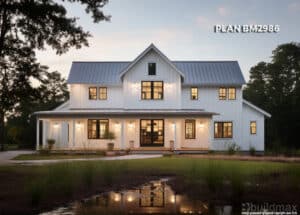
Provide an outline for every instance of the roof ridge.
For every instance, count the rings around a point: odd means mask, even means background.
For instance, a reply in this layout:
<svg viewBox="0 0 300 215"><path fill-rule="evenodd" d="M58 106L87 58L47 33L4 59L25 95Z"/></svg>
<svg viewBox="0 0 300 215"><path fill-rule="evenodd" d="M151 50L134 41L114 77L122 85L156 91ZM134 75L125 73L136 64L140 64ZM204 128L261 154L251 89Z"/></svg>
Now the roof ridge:
<svg viewBox="0 0 300 215"><path fill-rule="evenodd" d="M72 63L129 63L132 61L72 61Z"/></svg>
<svg viewBox="0 0 300 215"><path fill-rule="evenodd" d="M171 60L171 62L178 63L206 63L204 62L211 63L215 63L238 62L237 60ZM72 63L130 63L133 61L72 61Z"/></svg>
<svg viewBox="0 0 300 215"><path fill-rule="evenodd" d="M175 62L181 62L185 63L184 62L188 63L197 62L207 62L212 63L217 62L217 63L221 62L219 63L226 62L239 62L236 60L176 60L171 62L177 63Z"/></svg>

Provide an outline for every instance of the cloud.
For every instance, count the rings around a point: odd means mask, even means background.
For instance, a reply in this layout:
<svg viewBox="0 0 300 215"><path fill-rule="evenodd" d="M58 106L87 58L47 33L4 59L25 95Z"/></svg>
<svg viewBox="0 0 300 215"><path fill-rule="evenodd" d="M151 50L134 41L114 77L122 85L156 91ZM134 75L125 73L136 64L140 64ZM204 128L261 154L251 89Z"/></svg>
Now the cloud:
<svg viewBox="0 0 300 215"><path fill-rule="evenodd" d="M300 12L300 2L295 2L288 4L288 10L291 12Z"/></svg>
<svg viewBox="0 0 300 215"><path fill-rule="evenodd" d="M230 13L229 9L225 7L221 6L217 8L217 12L220 16L224 17L229 15Z"/></svg>

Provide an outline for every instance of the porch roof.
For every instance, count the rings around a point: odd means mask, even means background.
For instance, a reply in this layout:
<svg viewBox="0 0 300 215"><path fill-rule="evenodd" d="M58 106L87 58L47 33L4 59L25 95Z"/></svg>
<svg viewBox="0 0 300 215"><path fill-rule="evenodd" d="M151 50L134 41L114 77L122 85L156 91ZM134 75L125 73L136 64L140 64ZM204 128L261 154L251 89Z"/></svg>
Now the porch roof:
<svg viewBox="0 0 300 215"><path fill-rule="evenodd" d="M199 116L205 116L210 117L213 115L218 115L218 113L212 112L208 112L203 109L102 109L92 108L90 109L73 109L57 111L56 110L52 111L42 111L33 113L38 117L47 117L51 118L60 117L99 117L103 116L110 117L145 117L150 116L171 117L186 116L184 117Z"/></svg>

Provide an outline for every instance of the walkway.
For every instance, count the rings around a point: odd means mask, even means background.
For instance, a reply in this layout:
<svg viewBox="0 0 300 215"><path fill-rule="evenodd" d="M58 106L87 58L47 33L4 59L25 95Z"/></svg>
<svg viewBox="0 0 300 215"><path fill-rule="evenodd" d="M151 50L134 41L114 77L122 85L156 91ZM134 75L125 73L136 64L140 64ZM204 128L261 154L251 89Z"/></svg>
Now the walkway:
<svg viewBox="0 0 300 215"><path fill-rule="evenodd" d="M13 164L34 165L40 165L47 164L64 162L83 161L88 161L109 160L122 160L141 159L145 159L162 157L162 155L160 154L142 155L142 154L118 156L109 157L91 158L83 158L69 159L49 160L10 160L12 159L16 156L20 154L29 154L34 152L32 151L23 151L19 153L13 152L15 153L11 153L14 151L10 151L8 152L0 152L0 165L7 164Z"/></svg>

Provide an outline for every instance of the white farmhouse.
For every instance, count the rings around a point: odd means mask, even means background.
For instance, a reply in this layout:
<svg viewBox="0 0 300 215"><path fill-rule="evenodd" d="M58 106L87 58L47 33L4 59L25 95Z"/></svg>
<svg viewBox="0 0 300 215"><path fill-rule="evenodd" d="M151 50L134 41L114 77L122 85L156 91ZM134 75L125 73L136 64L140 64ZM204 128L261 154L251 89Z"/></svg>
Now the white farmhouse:
<svg viewBox="0 0 300 215"><path fill-rule="evenodd" d="M197 152L211 150L226 150L229 144L235 143L244 151L248 151L251 146L258 151L264 151L264 117L270 117L270 114L244 100L242 94L242 87L245 81L237 61L171 61L159 50L152 44L134 60L129 62L73 62L68 80L70 88L70 100L53 110L37 112L37 150L47 145L47 139L56 139L55 150L102 150L107 148L107 132L113 132L117 138L113 141L116 150L129 149L136 152L151 151L159 152L172 149L178 152Z"/></svg>

